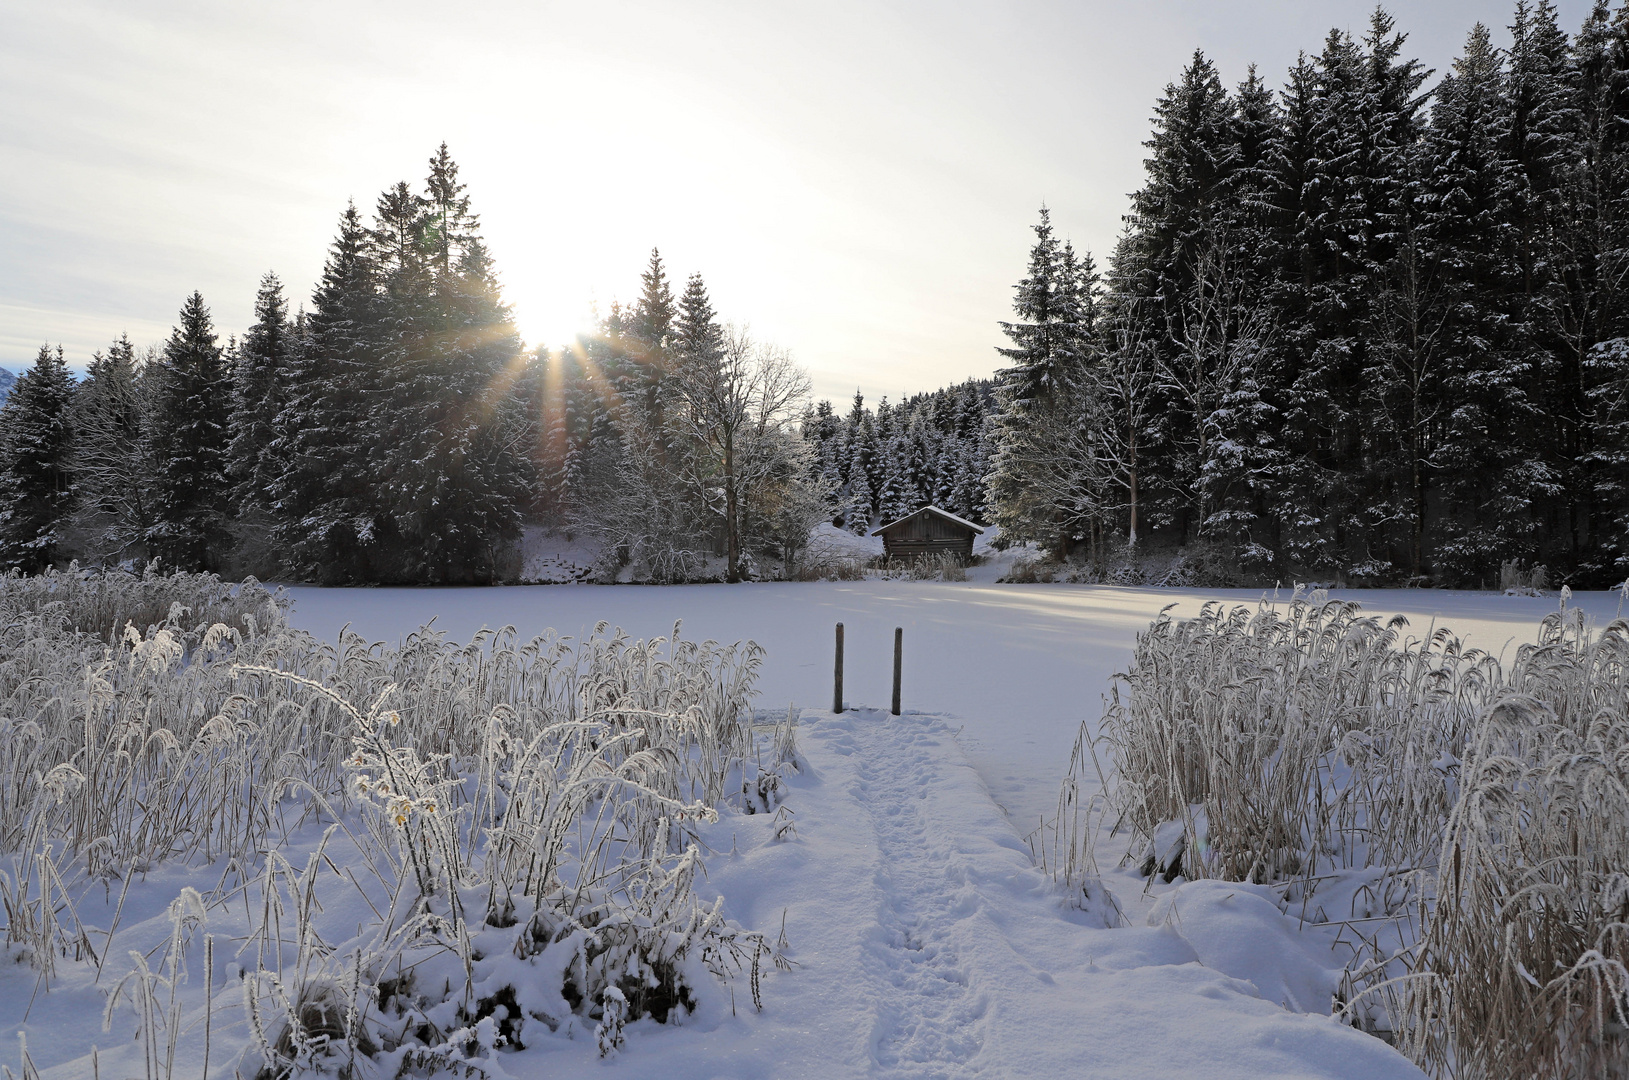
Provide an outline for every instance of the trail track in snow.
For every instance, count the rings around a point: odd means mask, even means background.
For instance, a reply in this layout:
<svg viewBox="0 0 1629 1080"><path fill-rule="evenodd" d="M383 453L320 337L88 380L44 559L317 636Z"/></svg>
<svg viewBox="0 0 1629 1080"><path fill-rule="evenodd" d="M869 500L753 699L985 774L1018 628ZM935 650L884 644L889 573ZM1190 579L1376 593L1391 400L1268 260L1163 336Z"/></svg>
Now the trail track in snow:
<svg viewBox="0 0 1629 1080"><path fill-rule="evenodd" d="M952 938L957 918L952 848L930 828L924 805L928 793L921 782L937 766L931 751L939 742L911 720L868 709L855 718L853 739L857 777L851 789L870 813L878 847L876 881L881 897L876 923L864 947L863 962L879 997L872 1042L876 1064L891 1075L931 1077L958 1076L984 1045L989 1003Z"/></svg>

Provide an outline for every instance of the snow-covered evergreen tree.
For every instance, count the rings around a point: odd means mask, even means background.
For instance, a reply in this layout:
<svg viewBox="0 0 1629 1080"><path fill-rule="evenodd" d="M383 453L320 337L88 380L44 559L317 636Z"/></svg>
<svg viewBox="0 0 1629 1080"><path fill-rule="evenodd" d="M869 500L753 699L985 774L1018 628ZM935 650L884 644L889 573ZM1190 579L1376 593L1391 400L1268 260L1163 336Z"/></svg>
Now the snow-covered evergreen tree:
<svg viewBox="0 0 1629 1080"><path fill-rule="evenodd" d="M147 373L156 369L156 360L150 356L144 365L127 335L121 335L105 353L94 353L86 376L75 391L73 464L77 542L85 559L98 563L117 563L139 559L145 552L147 533L153 522L153 481L157 470L151 458L151 441L144 437L151 410L152 382Z"/></svg>
<svg viewBox="0 0 1629 1080"><path fill-rule="evenodd" d="M197 291L187 300L151 376L155 379L152 416L147 433L154 469L152 522L146 535L148 550L172 569L191 570L218 568L229 543L230 504L226 454L232 385L223 350L218 343L210 312Z"/></svg>
<svg viewBox="0 0 1629 1080"><path fill-rule="evenodd" d="M294 574L328 583L377 580L374 559L378 529L367 460L375 426L368 415L380 365L382 313L367 229L353 204L343 214L293 358L285 403L275 419L269 456L279 467L271 486L273 534L285 563Z"/></svg>
<svg viewBox="0 0 1629 1080"><path fill-rule="evenodd" d="M375 502L381 575L387 579L436 582L489 582L507 574L520 529L520 507L530 497L526 466L510 428L517 417L503 406L503 376L521 355L521 344L456 167L444 144L431 160L425 195L415 195L402 183L381 195L370 247L382 287L383 331L375 415L380 422L370 453L371 496Z"/></svg>
<svg viewBox="0 0 1629 1080"><path fill-rule="evenodd" d="M268 272L261 280L255 303L255 320L231 358L232 391L227 468L233 484L231 500L237 521L240 550L246 555L249 566L261 573L275 569L275 560L267 546L272 516L272 488L282 466L271 454L277 417L284 407L298 333L289 316L280 279Z"/></svg>
<svg viewBox="0 0 1629 1080"><path fill-rule="evenodd" d="M1015 289L1014 309L1019 321L1000 324L1013 345L999 350L1012 363L997 375L998 414L994 452L987 481L991 516L1007 541L1032 540L1061 555L1088 536L1096 507L1080 496L1091 485L1075 456L1063 451L1057 439L1081 428L1080 410L1089 407L1086 372L1095 359L1095 314L1099 282L1091 256L1077 258L1071 245L1059 243L1053 234L1048 211L1043 207L1026 276Z"/></svg>
<svg viewBox="0 0 1629 1080"><path fill-rule="evenodd" d="M73 498L72 461L74 382L66 367L61 347L41 346L33 366L16 380L0 409L0 568L33 573L52 566L57 560Z"/></svg>

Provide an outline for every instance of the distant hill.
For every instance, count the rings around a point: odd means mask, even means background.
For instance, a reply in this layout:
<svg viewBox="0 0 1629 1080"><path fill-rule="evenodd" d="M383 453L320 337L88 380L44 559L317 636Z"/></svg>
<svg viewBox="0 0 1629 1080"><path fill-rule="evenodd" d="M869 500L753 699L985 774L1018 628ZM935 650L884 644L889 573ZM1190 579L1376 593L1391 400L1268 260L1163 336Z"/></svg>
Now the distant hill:
<svg viewBox="0 0 1629 1080"><path fill-rule="evenodd" d="M0 368L0 402L3 402L9 394L12 386L16 380L15 374L9 370L4 368Z"/></svg>

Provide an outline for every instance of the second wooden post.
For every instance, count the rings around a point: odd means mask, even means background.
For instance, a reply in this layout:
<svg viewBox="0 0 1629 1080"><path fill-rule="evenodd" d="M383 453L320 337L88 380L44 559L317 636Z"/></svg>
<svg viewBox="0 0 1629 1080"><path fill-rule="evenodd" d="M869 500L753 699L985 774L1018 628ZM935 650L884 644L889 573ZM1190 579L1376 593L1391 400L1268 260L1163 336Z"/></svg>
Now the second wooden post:
<svg viewBox="0 0 1629 1080"><path fill-rule="evenodd" d="M833 713L839 713L843 712L843 678L844 656L844 623L837 622L835 632L835 656Z"/></svg>
<svg viewBox="0 0 1629 1080"><path fill-rule="evenodd" d="M893 673L892 706L892 714L896 716L900 715L901 703L902 647L902 628L896 627L894 638Z"/></svg>

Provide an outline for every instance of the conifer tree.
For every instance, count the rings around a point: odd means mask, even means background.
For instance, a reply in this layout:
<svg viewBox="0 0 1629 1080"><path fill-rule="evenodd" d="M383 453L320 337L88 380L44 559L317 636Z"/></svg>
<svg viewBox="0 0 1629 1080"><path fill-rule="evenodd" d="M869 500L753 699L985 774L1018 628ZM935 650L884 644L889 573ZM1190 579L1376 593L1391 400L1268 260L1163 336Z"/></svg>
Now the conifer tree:
<svg viewBox="0 0 1629 1080"><path fill-rule="evenodd" d="M286 403L276 416L268 456L278 471L270 486L273 533L287 566L298 575L328 583L377 580L373 561L377 531L368 460L374 425L368 414L380 364L382 315L375 268L369 254L369 234L353 204L343 213L301 337L293 351Z"/></svg>
<svg viewBox="0 0 1629 1080"><path fill-rule="evenodd" d="M1058 454L1068 431L1079 427L1078 410L1086 406L1086 374L1095 353L1092 341L1099 281L1089 255L1077 259L1072 247L1055 240L1048 213L1043 207L1027 275L1015 289L1014 310L1020 321L1000 324L1013 346L998 350L1013 363L997 375L999 411L995 426L995 447L987 483L992 517L1008 541L1033 540L1062 555L1083 535L1085 509L1078 495L1083 480L1071 457Z"/></svg>
<svg viewBox="0 0 1629 1080"><path fill-rule="evenodd" d="M147 536L150 552L173 569L193 571L218 567L228 544L229 480L226 470L231 381L209 311L197 291L186 302L160 358L155 377L153 416L147 433L155 468L152 523Z"/></svg>
<svg viewBox="0 0 1629 1080"><path fill-rule="evenodd" d="M153 523L153 478L157 471L151 456L151 443L145 436L151 405L153 358L141 363L127 335L122 335L106 352L94 354L85 378L75 392L73 466L76 508L76 531L81 535L87 557L98 562L122 562L138 558L144 553L147 534Z"/></svg>
<svg viewBox="0 0 1629 1080"><path fill-rule="evenodd" d="M231 369L232 385L231 436L227 454L228 473L233 482L232 503L241 533L248 533L240 543L263 549L271 519L272 487L282 468L272 456L276 419L286 403L296 337L279 279L269 271L261 280L255 301L255 320L234 354ZM249 561L255 566L271 569L266 553L258 549Z"/></svg>
<svg viewBox="0 0 1629 1080"><path fill-rule="evenodd" d="M1516 235L1510 224L1519 176L1508 154L1510 118L1503 95L1505 71L1487 28L1476 25L1462 55L1440 85L1423 146L1422 226L1443 268L1443 406L1432 462L1436 483L1448 501L1438 527L1437 556L1456 577L1485 580L1496 574L1502 560L1531 554L1524 541L1533 521L1531 505L1557 482L1528 438L1540 419L1528 395L1533 349L1511 316L1511 300L1521 289Z"/></svg>
<svg viewBox="0 0 1629 1080"><path fill-rule="evenodd" d="M431 160L425 196L416 195L402 182L380 196L370 252L382 286L382 335L377 409L382 423L368 461L381 575L390 579L436 582L488 582L508 573L520 527L519 508L528 497L527 474L511 427L516 414L502 406L507 371L520 360L521 344L509 309L501 299L493 262L482 240L454 164L444 145Z"/></svg>
<svg viewBox="0 0 1629 1080"><path fill-rule="evenodd" d="M0 409L0 567L34 573L52 566L57 560L73 496L71 471L73 380L65 365L62 347L41 346L33 366L16 380Z"/></svg>

